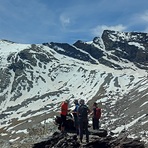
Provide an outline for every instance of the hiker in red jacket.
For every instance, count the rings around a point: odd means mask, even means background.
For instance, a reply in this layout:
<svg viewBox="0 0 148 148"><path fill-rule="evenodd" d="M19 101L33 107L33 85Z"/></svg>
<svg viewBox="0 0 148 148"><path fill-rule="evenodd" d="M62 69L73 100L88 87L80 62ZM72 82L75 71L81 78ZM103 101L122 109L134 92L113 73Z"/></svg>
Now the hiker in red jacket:
<svg viewBox="0 0 148 148"><path fill-rule="evenodd" d="M65 131L66 121L66 117L68 113L68 106L69 100L64 100L66 101L62 102L61 107L61 114L60 112L62 121L61 128L61 132L64 132Z"/></svg>
<svg viewBox="0 0 148 148"><path fill-rule="evenodd" d="M92 116L93 129L96 130L94 129L99 129L99 120L101 116L101 108L98 107L96 102L94 102L93 107L93 112L92 110L93 118Z"/></svg>

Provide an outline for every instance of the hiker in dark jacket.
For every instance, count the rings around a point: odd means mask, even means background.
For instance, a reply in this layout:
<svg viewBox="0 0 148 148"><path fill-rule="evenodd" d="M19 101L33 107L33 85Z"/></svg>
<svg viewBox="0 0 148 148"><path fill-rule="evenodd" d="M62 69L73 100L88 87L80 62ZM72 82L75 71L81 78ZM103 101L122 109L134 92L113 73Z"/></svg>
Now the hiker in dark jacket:
<svg viewBox="0 0 148 148"><path fill-rule="evenodd" d="M79 104L77 99L74 100L75 107L72 113L73 113L74 119L74 126L76 129L77 136L79 134L78 123L78 111L77 113L79 105Z"/></svg>
<svg viewBox="0 0 148 148"><path fill-rule="evenodd" d="M89 142L89 138L88 123L88 113L90 113L90 112L89 108L85 105L85 103L83 99L81 99L79 103L78 112L78 119L79 131L80 141L82 142L83 137L83 133L85 129L86 138L86 142Z"/></svg>

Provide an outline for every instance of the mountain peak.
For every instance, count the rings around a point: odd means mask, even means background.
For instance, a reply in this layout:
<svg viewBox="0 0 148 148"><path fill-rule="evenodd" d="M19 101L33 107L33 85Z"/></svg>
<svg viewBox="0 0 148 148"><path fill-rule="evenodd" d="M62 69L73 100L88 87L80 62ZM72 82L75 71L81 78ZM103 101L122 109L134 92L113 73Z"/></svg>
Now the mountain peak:
<svg viewBox="0 0 148 148"><path fill-rule="evenodd" d="M104 30L102 35L102 39L104 36L108 36L115 41L118 41L116 40L120 41L135 42L143 43L144 42L148 42L148 33L138 32L124 32L109 30Z"/></svg>
<svg viewBox="0 0 148 148"><path fill-rule="evenodd" d="M138 66L139 68L143 68L147 69L148 63L148 35L147 33L131 32L123 32L115 31L105 30L102 35L102 39L104 43L105 48L107 51L111 51L114 55L120 58L126 59L132 62Z"/></svg>

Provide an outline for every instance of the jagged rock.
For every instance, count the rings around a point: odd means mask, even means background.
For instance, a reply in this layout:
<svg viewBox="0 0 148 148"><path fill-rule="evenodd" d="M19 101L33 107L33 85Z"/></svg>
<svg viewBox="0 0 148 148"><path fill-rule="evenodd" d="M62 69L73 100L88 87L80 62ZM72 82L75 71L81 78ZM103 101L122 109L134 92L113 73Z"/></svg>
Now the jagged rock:
<svg viewBox="0 0 148 148"><path fill-rule="evenodd" d="M123 58L135 63L139 68L141 68L143 67L139 65L139 63L143 65L146 69L148 61L148 48L147 50L148 44L148 38L147 33L130 32L121 32L108 30L104 30L102 37L105 47L106 50L111 51L119 58ZM116 49L120 49L120 51L118 50Z"/></svg>
<svg viewBox="0 0 148 148"><path fill-rule="evenodd" d="M105 137L99 137L97 138L92 136L89 143L86 143L84 139L82 143L81 144L76 136L77 135L71 134L64 134L56 132L55 132L52 137L49 138L49 139L33 145L33 148L55 148L59 147L64 148L77 148L81 147L88 148L145 148L143 143L140 140L128 138L127 137L123 137L119 139L119 138L109 136Z"/></svg>
<svg viewBox="0 0 148 148"><path fill-rule="evenodd" d="M92 57L96 59L100 59L104 54L103 55L103 51L102 51L94 46L95 45L89 44L88 44L79 40L75 43L74 42L74 46L75 46L80 49L84 50L84 51L89 53Z"/></svg>
<svg viewBox="0 0 148 148"><path fill-rule="evenodd" d="M77 140L76 136L70 136L67 134L66 134L55 132L52 137L51 137L47 140L43 141L39 143L34 144L33 148L47 148L56 147L60 147L62 148L70 146L73 147L79 147L80 145L78 141Z"/></svg>
<svg viewBox="0 0 148 148"><path fill-rule="evenodd" d="M100 130L89 130L90 134L93 135L101 137L106 137L108 135L107 130L103 129L98 129Z"/></svg>
<svg viewBox="0 0 148 148"><path fill-rule="evenodd" d="M94 60L88 55L82 52L75 47L74 47L75 45L74 43L74 46L72 46L66 43L58 43L50 42L50 44L48 43L43 43L43 45L47 46L54 49L55 51L61 54L65 54L64 55L72 57L80 60L87 61L88 61L94 64L97 62ZM59 47L62 49L64 50L59 50L58 48Z"/></svg>

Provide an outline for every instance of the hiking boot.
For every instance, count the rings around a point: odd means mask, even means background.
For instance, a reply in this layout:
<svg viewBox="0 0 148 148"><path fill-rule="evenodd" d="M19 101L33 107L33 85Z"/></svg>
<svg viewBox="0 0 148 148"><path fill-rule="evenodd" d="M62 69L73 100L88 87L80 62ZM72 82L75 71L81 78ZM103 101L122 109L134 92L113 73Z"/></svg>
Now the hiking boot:
<svg viewBox="0 0 148 148"><path fill-rule="evenodd" d="M61 131L62 135L63 134L67 133L65 131Z"/></svg>
<svg viewBox="0 0 148 148"><path fill-rule="evenodd" d="M82 143L82 139L80 137L80 143Z"/></svg>
<svg viewBox="0 0 148 148"><path fill-rule="evenodd" d="M61 133L63 136L67 136L67 132L65 131L61 131Z"/></svg>

